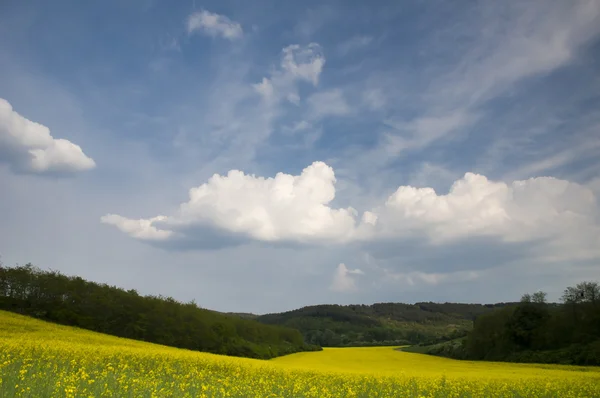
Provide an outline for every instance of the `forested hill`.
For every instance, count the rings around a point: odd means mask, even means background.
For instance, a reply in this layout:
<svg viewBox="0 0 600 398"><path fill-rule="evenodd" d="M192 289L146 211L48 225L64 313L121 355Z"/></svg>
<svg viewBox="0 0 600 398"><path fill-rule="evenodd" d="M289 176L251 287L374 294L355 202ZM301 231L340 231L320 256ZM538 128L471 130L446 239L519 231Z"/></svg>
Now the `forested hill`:
<svg viewBox="0 0 600 398"><path fill-rule="evenodd" d="M423 302L414 304L390 303L379 303L371 305L323 305L311 306L287 312L256 316L257 321L267 324L280 325L296 328L302 332L306 342L328 347L343 346L394 345L425 343L429 344L452 339L463 336L472 329L473 321L478 316L506 306L511 303L485 304L427 303Z"/></svg>
<svg viewBox="0 0 600 398"><path fill-rule="evenodd" d="M562 304L547 303L544 292L523 295L519 303L482 315L476 319L473 330L465 338L445 343L422 347L410 347L411 351L451 357L458 359L571 364L600 366L600 282L581 282L575 286L567 287L561 299Z"/></svg>
<svg viewBox="0 0 600 398"><path fill-rule="evenodd" d="M281 326L267 325L255 321L200 308L194 303L180 303L173 299L159 296L141 296L134 290L127 290L87 281L79 277L69 277L54 271L44 271L29 265L16 267L0 267L0 309L14 312L69 326L74 326L107 334L188 349L223 354L266 359L295 352L320 349L320 347L306 345L300 331Z"/></svg>

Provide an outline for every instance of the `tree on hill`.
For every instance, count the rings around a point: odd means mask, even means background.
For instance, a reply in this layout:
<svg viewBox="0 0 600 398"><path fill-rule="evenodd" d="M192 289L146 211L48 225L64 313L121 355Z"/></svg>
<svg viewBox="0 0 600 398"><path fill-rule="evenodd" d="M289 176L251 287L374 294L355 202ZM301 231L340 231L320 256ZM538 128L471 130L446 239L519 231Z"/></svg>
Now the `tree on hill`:
<svg viewBox="0 0 600 398"><path fill-rule="evenodd" d="M523 295L519 303L479 316L475 321L473 329L467 336L462 345L453 345L451 349L444 347L433 348L428 352L460 359L576 364L583 365L600 365L600 285L596 282L582 282L574 286L566 288L562 297L562 304L547 303L545 293L541 292Z"/></svg>
<svg viewBox="0 0 600 398"><path fill-rule="evenodd" d="M569 287L565 290L561 299L565 303L569 304L576 303L588 303L595 304L600 301L600 286L598 282L582 282L573 287Z"/></svg>

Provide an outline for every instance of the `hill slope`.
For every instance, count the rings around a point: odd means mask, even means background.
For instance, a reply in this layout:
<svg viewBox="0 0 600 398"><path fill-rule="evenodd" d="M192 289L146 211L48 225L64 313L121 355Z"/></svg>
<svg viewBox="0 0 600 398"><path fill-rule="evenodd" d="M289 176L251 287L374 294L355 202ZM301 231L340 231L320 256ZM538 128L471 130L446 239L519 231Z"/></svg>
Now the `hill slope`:
<svg viewBox="0 0 600 398"><path fill-rule="evenodd" d="M263 315L256 317L258 321L267 324L288 326L300 330L306 342L328 347L345 346L390 345L434 343L464 336L472 328L474 319L478 316L506 306L511 303L488 304L420 303L413 304L391 303L378 303L371 305L325 305L311 306L287 312Z"/></svg>
<svg viewBox="0 0 600 398"><path fill-rule="evenodd" d="M146 341L170 346L214 353L265 359L300 351L318 349L304 343L303 337L298 331L291 328L272 325L265 325L255 321L200 308L194 303L181 303L171 298L151 296L142 296L132 289L127 291L116 287L87 281L79 277L68 277L57 272L43 271L30 265L10 268L0 266L0 309L6 310L66 325L75 326L116 336Z"/></svg>

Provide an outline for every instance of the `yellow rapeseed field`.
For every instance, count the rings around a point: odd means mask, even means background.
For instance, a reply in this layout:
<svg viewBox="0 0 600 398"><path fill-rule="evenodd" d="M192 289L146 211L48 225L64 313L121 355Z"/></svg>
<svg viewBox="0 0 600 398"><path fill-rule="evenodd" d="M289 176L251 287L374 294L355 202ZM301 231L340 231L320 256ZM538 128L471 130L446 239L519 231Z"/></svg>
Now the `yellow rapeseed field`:
<svg viewBox="0 0 600 398"><path fill-rule="evenodd" d="M301 353L266 361L227 357L189 351L118 338L43 322L0 311L0 397L270 397L574 397L600 397L600 369L581 367L503 364L480 362L464 362L396 351L393 347L328 349L321 352Z"/></svg>

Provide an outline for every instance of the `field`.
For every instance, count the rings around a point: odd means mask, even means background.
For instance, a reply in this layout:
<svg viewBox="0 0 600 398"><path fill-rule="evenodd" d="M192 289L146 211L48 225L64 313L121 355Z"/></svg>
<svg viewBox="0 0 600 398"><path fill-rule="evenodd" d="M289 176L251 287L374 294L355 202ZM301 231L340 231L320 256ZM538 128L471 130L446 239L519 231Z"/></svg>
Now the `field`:
<svg viewBox="0 0 600 398"><path fill-rule="evenodd" d="M325 349L321 352L301 353L266 361L226 357L159 346L51 324L0 311L0 397L265 397L579 397L600 397L600 369L562 366L464 362L397 351L393 347Z"/></svg>

